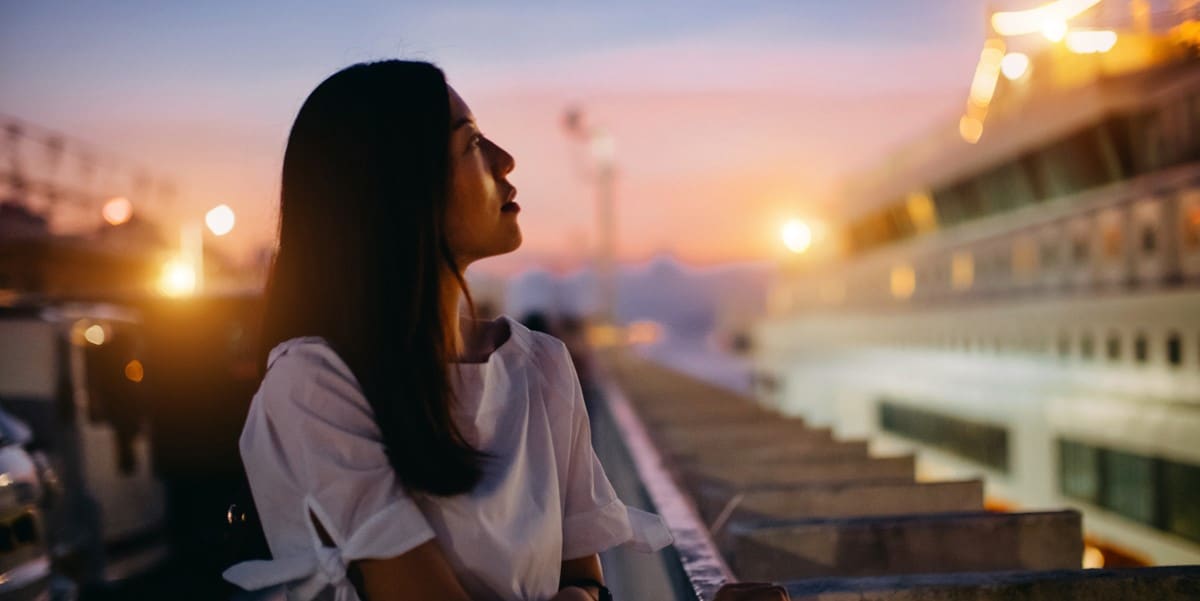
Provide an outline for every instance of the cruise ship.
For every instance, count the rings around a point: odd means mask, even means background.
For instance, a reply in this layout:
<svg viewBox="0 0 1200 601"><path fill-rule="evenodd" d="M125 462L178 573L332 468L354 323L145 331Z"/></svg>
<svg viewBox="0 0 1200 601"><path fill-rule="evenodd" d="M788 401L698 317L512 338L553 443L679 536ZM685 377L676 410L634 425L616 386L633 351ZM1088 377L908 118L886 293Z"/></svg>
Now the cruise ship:
<svg viewBox="0 0 1200 601"><path fill-rule="evenodd" d="M849 438L868 437L875 453L915 452L921 479L984 477L989 508L999 511L1067 507L1083 512L1088 566L1200 564L1200 74L1195 21L1177 9L1167 27L1150 27L1147 14L1079 43L1044 41L1019 59L999 34L985 44L965 114L896 151L873 168L849 178L838 204L844 208L810 250L785 265L771 292L770 315L754 326L755 393L761 403Z"/></svg>

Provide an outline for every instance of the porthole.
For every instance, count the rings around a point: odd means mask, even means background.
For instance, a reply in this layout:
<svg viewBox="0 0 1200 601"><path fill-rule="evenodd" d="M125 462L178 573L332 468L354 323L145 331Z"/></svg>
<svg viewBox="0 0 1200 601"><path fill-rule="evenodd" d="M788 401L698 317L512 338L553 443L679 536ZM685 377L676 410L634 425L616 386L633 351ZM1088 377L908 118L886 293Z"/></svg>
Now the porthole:
<svg viewBox="0 0 1200 601"><path fill-rule="evenodd" d="M1179 367L1182 363L1182 356L1183 352L1181 336L1176 332L1172 332L1168 334L1166 342L1166 355L1168 364L1172 367Z"/></svg>
<svg viewBox="0 0 1200 601"><path fill-rule="evenodd" d="M1156 253L1158 249L1158 243L1157 230L1152 226L1147 226L1143 228L1140 239L1141 239L1141 248L1144 255L1152 255Z"/></svg>
<svg viewBox="0 0 1200 601"><path fill-rule="evenodd" d="M1047 269L1055 267L1058 261L1057 242L1051 241L1042 245L1041 258L1041 262Z"/></svg>
<svg viewBox="0 0 1200 601"><path fill-rule="evenodd" d="M1083 264L1088 261L1089 247L1087 239L1083 237L1078 237L1073 241L1072 252L1073 261L1077 264Z"/></svg>

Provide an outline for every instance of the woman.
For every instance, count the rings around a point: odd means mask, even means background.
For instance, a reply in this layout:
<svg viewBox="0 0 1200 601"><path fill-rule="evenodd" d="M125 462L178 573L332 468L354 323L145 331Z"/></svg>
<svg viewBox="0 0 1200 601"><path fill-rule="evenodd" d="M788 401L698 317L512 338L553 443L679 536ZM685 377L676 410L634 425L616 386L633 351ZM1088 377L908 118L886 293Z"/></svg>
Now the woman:
<svg viewBox="0 0 1200 601"><path fill-rule="evenodd" d="M291 599L587 601L606 594L597 553L620 543L651 552L672 542L658 516L625 507L615 494L592 450L580 385L563 344L504 317L487 323L459 319L460 302L473 307L462 272L476 260L513 251L521 244L515 189L505 178L514 168L514 158L481 133L470 111L437 68L426 63L389 61L351 66L323 81L304 102L290 134L284 159L279 247L267 289L264 346L270 349L265 376L251 406L239 445L273 560L239 564L226 572L226 578L250 590L285 583Z"/></svg>

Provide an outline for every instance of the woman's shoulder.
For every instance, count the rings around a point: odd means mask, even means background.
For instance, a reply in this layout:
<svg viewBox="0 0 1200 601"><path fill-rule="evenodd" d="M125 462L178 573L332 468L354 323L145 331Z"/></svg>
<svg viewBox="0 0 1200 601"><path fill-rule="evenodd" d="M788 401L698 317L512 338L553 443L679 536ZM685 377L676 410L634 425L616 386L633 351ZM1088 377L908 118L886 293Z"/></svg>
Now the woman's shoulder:
<svg viewBox="0 0 1200 601"><path fill-rule="evenodd" d="M569 368L571 364L569 353L565 344L555 336L544 332L532 330L513 318L504 317L509 323L511 339L522 348L527 356L532 367L543 373L560 371Z"/></svg>
<svg viewBox="0 0 1200 601"><path fill-rule="evenodd" d="M298 337L279 343L269 352L267 368L257 394L260 409L269 413L281 409L290 409L299 406L316 410L316 405L366 405L357 382L351 370L327 341L319 337Z"/></svg>

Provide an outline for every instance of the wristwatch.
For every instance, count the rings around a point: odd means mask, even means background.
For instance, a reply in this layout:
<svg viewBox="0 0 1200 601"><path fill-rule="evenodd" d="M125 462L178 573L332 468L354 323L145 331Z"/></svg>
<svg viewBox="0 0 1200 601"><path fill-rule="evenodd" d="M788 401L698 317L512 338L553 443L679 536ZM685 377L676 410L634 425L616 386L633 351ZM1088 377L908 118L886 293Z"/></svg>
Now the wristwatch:
<svg viewBox="0 0 1200 601"><path fill-rule="evenodd" d="M596 601L613 601L613 597L609 589L601 583L595 580L583 578L581 579L574 579L561 584L561 588L572 586L585 589L590 588L597 588L599 595Z"/></svg>

